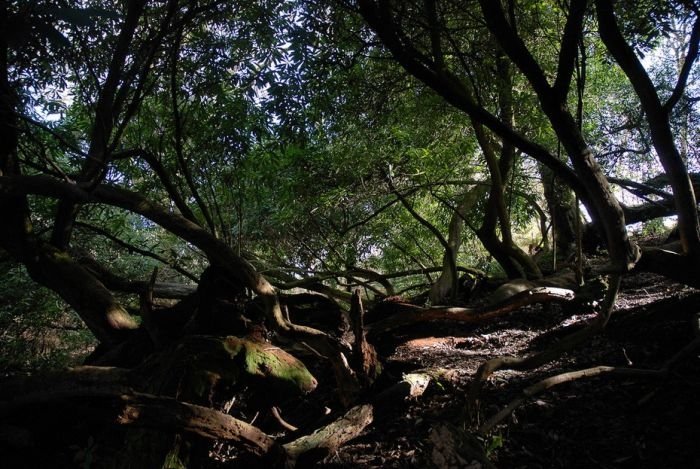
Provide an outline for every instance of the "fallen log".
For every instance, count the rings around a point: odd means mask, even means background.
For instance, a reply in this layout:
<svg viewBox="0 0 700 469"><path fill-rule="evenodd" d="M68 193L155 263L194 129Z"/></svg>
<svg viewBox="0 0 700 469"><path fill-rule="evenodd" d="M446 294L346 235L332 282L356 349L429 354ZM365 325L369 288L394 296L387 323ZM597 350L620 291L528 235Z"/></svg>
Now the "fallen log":
<svg viewBox="0 0 700 469"><path fill-rule="evenodd" d="M301 467L307 467L310 463L321 459L335 451L349 441L359 436L366 427L373 422L373 405L366 404L353 407L344 416L328 425L317 430L311 434L300 438L284 445L283 448L288 458L287 464L293 466L297 464Z"/></svg>
<svg viewBox="0 0 700 469"><path fill-rule="evenodd" d="M91 386L78 386L73 389L42 390L17 397L0 403L0 416L8 417L22 413L29 409L34 412L44 407L49 407L53 410L65 409L70 413L74 409L89 408L89 412L84 414L95 421L110 422L120 425L193 433L208 439L221 440L244 447L254 454L278 460L284 454L277 442L257 428L245 422L217 410L180 401L173 398L133 392L125 393L122 386L106 386L100 383L95 383Z"/></svg>
<svg viewBox="0 0 700 469"><path fill-rule="evenodd" d="M480 323L503 315L529 304L559 301L571 301L574 297L574 291L566 289L551 287L536 287L515 294L502 302L475 308L455 307L411 308L374 323L367 327L370 334L375 336L402 327L435 320L447 320L473 324Z"/></svg>

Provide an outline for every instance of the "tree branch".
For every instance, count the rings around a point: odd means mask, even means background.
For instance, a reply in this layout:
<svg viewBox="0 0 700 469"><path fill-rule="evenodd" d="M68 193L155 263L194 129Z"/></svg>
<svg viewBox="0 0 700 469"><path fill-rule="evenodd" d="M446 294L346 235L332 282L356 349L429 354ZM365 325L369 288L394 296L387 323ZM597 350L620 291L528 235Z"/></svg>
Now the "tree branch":
<svg viewBox="0 0 700 469"><path fill-rule="evenodd" d="M138 247L123 240L103 229L83 222L77 222L75 226L91 231L107 238L119 246L124 248L131 252L139 254L156 260L166 265L186 277L196 282L199 280L197 276L187 271L173 262L157 254Z"/></svg>
<svg viewBox="0 0 700 469"><path fill-rule="evenodd" d="M565 102L569 89L573 75L578 47L581 36L584 16L587 4L587 0L572 0L569 9L569 15L564 30L561 47L559 55L557 74L553 88L558 97L561 102Z"/></svg>
<svg viewBox="0 0 700 469"><path fill-rule="evenodd" d="M664 111L669 114L678 102L686 89L687 81L693 66L698 56L700 41L700 16L698 16L694 24L690 37L687 53L675 87L671 95L663 106Z"/></svg>

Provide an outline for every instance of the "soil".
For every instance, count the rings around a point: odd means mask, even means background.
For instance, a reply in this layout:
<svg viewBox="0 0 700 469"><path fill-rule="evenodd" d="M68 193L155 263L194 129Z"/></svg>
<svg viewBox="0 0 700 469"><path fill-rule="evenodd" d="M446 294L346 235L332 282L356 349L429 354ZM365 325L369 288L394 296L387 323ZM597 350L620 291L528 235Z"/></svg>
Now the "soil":
<svg viewBox="0 0 700 469"><path fill-rule="evenodd" d="M376 417L374 423L361 436L315 466L333 468L355 467L376 468L399 467L482 468L465 447L476 444L484 447L490 459L498 468L700 468L700 348L677 361L665 379L609 375L587 378L559 385L526 401L487 436L475 440L470 431L519 396L524 388L552 375L601 365L656 370L696 337L700 315L700 292L651 274L641 273L626 277L611 320L605 332L556 361L534 370L496 372L486 383L478 412L467 412L467 392L474 372L485 360L504 355L515 356L543 349L591 320L596 314L556 305L526 307L487 325L477 326L447 325L428 338L413 338L410 331L400 338L399 343L387 346L386 379L396 379L409 370L439 368L448 370L449 379L431 384L424 396Z"/></svg>
<svg viewBox="0 0 700 469"><path fill-rule="evenodd" d="M384 372L369 394L373 396L400 380L404 373L416 370L441 369L440 378L431 382L423 396L404 402L383 401L375 407L374 421L360 436L315 464L305 462L297 467L338 468L487 468L489 464L477 460L482 453L498 468L700 468L700 346L676 360L665 378L608 374L561 384L526 400L486 436L475 436L477 427L523 394L523 389L549 376L599 366L658 370L700 334L700 292L645 272L626 276L611 319L604 333L547 365L528 371L499 370L485 384L477 409L468 405L468 392L477 368L485 361L499 356L519 356L543 350L595 318L597 313L581 303L530 305L483 325L445 324L426 324L399 331L375 344L383 360ZM235 417L252 422L266 432L285 441L301 436L336 418L340 412L332 374L325 363L307 349L300 349L313 359L310 368L321 384L317 390L303 398L295 397L278 403L285 421L300 428L299 432L284 430L259 401L270 395L252 392L237 396ZM236 447L202 442L207 468L249 467ZM60 437L53 444L64 452L66 461L78 461L79 452L90 454L95 428L85 428L75 434L86 436L72 447ZM123 440L116 446L104 446L108 459L122 451ZM73 467L56 463L51 467Z"/></svg>

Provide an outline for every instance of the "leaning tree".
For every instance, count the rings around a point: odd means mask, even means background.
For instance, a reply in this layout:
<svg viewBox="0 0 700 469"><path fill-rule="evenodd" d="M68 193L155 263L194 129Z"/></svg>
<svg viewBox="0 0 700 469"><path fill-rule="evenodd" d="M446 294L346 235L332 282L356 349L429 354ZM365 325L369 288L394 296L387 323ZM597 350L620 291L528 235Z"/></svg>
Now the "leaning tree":
<svg viewBox="0 0 700 469"><path fill-rule="evenodd" d="M700 239L696 199L686 163L680 153L671 118L688 85L688 80L697 58L700 29L698 6L693 2L630 3L605 0L542 3L538 2L445 1L403 2L360 0L354 5L392 57L408 71L503 142L502 148L512 145L545 166L581 200L607 247L609 262L599 272L611 274L611 281L599 319L586 329L574 334L547 351L526 357L493 359L479 369L474 389L495 370L502 367L528 367L540 365L585 339L605 325L614 303L621 276L635 268L652 270L690 285L697 285L697 246ZM643 111L644 120L651 137L651 149L664 170L664 180L672 188L681 242L662 249L641 249L628 235L624 211L599 163L583 124L583 95L585 87L585 58L597 38L604 46L609 62L621 69L631 85ZM474 38L490 37L503 59L517 68L521 88L532 97L569 160L564 162L540 135L527 133L527 124L480 96L479 70L489 67L495 77L499 77L493 61L485 61ZM665 97L658 90L634 48L644 48L656 36L654 20L662 30L673 20L692 25L686 51L670 93ZM552 17L558 18L563 27L553 26Z"/></svg>
<svg viewBox="0 0 700 469"><path fill-rule="evenodd" d="M359 284L392 293L391 275L357 265L358 249L335 249L337 239L393 206L431 232L444 248L443 282L433 289L435 302L456 291L456 252L465 210L480 198L485 212L474 226L476 236L510 276L541 277L540 269L514 240L504 194L518 159L527 154L556 178L554 200L560 182L579 197L608 248L609 262L598 272L613 276L599 320L542 354L489 361L479 370L474 390L497 368L539 365L590 336L607 323L622 275L636 268L653 270L696 287L700 237L694 189L672 125L698 54L700 15L694 1L624 2L573 0L569 2L415 1L361 0L332 7L312 2L228 2L187 0L103 2L32 2L0 1L0 236L2 255L23 266L31 278L54 292L72 307L100 343L86 366L47 376L14 379L0 390L2 426L17 430L12 444L27 447L33 435L47 442L63 423L93 422L100 431L100 449L125 445L123 464L145 466L206 458L215 439L268 464L287 464L324 454L356 436L372 419L372 405L402 392L419 393L424 387L407 381L376 399L365 394L381 371L371 341L386 336L399 327L443 319L480 323L534 301L569 300L571 291L547 288L517 290L510 300L476 308L424 307L399 303L388 308L402 312L365 327L360 295L324 284ZM390 199L384 204L358 198L328 205L360 220L322 225L309 217L321 243L306 243L302 230L284 232L264 219L285 210L268 206L272 199L289 204L292 198L275 198L272 177L300 161L299 152L344 152L342 135L322 113L338 104L318 97L330 76L322 66L314 70L316 81L306 81L303 71L319 50L305 41L326 39L304 30L308 24L339 29L342 37L334 51L354 65L388 57L464 115L472 142L485 160L490 183L451 206L447 237L415 208L410 178L373 161L363 168ZM665 170L664 179L648 184L621 182L645 194L666 194L656 186L671 186L681 241L664 249L641 249L628 237L626 215L601 166L584 118L585 62L592 47L605 60L621 69L638 99L651 139L651 150ZM260 411L298 437L273 404L291 395L312 392L319 384L305 363L337 387L337 406L354 408L318 432L287 441L269 437L267 422L254 427L238 416ZM669 94L660 93L635 50L650 40L648 19L692 25L686 54ZM296 323L297 298L279 295L268 277L287 288L304 287L350 302L351 335L339 324L336 333ZM89 240L99 237L169 266L165 273L145 271L137 281L120 276ZM327 272L308 278L298 264L271 265L247 251L246 238L267 238L270 257L285 261L274 241L305 243L310 266L321 264ZM114 229L115 213L131 232L157 231L159 239L170 239L171 252L152 252L138 235L124 240ZM361 154L376 151L383 164L407 148L390 138L383 155L370 139L357 143ZM340 311L333 301L317 296L307 299L313 308ZM317 183L318 174L301 167L307 187ZM55 446L72 443L67 432L53 439ZM557 212L571 209L568 197L559 197ZM378 68L391 77L404 77L394 67ZM405 275L428 275L430 270L422 267ZM325 261L334 256L344 271ZM197 285L176 285L186 278Z"/></svg>
<svg viewBox="0 0 700 469"><path fill-rule="evenodd" d="M276 392L310 392L318 383L302 363L281 349L267 345L268 329L289 342L299 343L329 363L343 404L352 404L361 388L362 375L371 380L371 371L354 373L350 347L337 336L291 322L272 285L244 258L233 227L242 220L222 206L227 196L235 200L233 169L253 143L259 142L268 124L256 113L255 99L269 87L276 67L284 61L285 47L279 38L294 28L294 8L283 2L242 3L134 0L115 5L109 2L1 2L0 7L0 103L0 210L3 214L0 246L13 261L21 263L34 281L50 289L74 309L100 343L87 362L101 367L77 368L55 379L12 382L3 388L3 418L22 428L31 418L28 413L47 411L41 402L56 402L57 422L100 419L137 427L119 436L129 443L122 464L149 467L167 460L207 457L201 438L227 441L275 463L286 464L314 448L332 448L351 436L347 424L367 425L372 411L360 406L345 417L340 433L332 426L319 436L298 440L285 447L256 428L227 414L236 392L246 389L264 390L268 401ZM86 235L103 236L174 267L178 274L199 280L196 288L174 289L157 281L157 270L147 282L131 282L111 270L90 245ZM134 229L158 229L201 253L206 261L189 267L209 266L193 273L177 265L177 255L165 257L119 238L111 229L109 217L115 210L125 214ZM139 294L139 306L130 313L115 292ZM154 305L154 297L185 298L173 307Z"/></svg>
<svg viewBox="0 0 700 469"><path fill-rule="evenodd" d="M695 249L699 240L696 201L686 166L679 153L670 122L670 117L686 88L688 77L697 57L698 31L697 6L690 2L665 2L660 5L635 5L600 0L593 5L585 1L574 1L566 5L552 6L566 22L549 57L542 58L541 47L529 33L538 26L536 15L538 7L524 2L424 2L395 4L387 1L359 1L357 7L385 46L404 67L446 99L495 134L548 167L576 192L604 237L611 259L610 272L623 273L633 268L639 259L639 249L628 239L622 208L612 192L571 106L571 94L589 30L586 26L594 18L602 41L614 61L623 71L634 88L649 126L654 150L673 190L682 246L677 253L653 251L647 254L655 260L644 263L690 284L695 284ZM491 109L475 96L470 76L482 64L463 33L474 27L493 38L502 52L518 69L569 158L570 165L565 164L544 145L513 128L503 114ZM630 18L641 18L645 14L650 18L674 16L694 23L685 59L671 95L662 99L635 51L635 40L650 28L636 28ZM669 257L684 266L680 275L666 263Z"/></svg>

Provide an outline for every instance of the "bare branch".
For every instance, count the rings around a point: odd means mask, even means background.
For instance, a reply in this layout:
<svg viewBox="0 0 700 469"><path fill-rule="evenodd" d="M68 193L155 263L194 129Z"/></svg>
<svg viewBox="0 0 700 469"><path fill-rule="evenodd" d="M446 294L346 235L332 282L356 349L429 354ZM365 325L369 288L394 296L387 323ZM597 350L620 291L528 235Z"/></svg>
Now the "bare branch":
<svg viewBox="0 0 700 469"><path fill-rule="evenodd" d="M673 109L679 101L685 91L691 70L698 56L700 41L700 14L696 19L690 37L687 53L675 87L671 95L663 106L666 113L670 114Z"/></svg>

